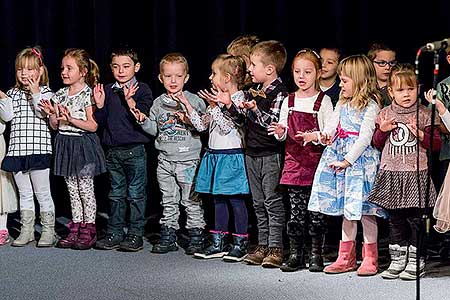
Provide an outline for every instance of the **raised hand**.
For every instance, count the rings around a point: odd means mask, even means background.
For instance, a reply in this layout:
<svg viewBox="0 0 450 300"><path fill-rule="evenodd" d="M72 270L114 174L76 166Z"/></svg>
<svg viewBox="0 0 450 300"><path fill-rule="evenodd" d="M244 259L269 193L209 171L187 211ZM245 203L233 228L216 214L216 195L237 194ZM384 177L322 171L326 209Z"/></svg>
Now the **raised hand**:
<svg viewBox="0 0 450 300"><path fill-rule="evenodd" d="M206 100L210 106L214 107L218 104L216 104L217 100L217 90L216 90L212 88L210 93L209 91L205 89L198 92L199 97L200 97Z"/></svg>
<svg viewBox="0 0 450 300"><path fill-rule="evenodd" d="M136 81L128 87L125 84L123 87L124 94L125 100L129 100L134 96L136 92L139 88L138 82Z"/></svg>
<svg viewBox="0 0 450 300"><path fill-rule="evenodd" d="M398 127L395 117L390 118L386 115L380 115L380 118L379 127L382 132L389 132Z"/></svg>
<svg viewBox="0 0 450 300"><path fill-rule="evenodd" d="M52 104L50 100L45 99L41 99L38 105L40 109L46 113L48 115L52 115L56 113L55 107Z"/></svg>
<svg viewBox="0 0 450 300"><path fill-rule="evenodd" d="M230 93L227 91L223 91L219 90L217 94L216 102L219 103L221 103L228 107L229 106L230 106L232 102Z"/></svg>
<svg viewBox="0 0 450 300"><path fill-rule="evenodd" d="M440 115L444 115L446 111L446 108L444 104L438 99L436 99L436 108L438 111ZM435 97L436 91L437 90L430 89L423 95L425 95L425 99L431 104L433 100L433 97Z"/></svg>
<svg viewBox="0 0 450 300"><path fill-rule="evenodd" d="M71 123L72 119L70 112L66 106L58 105L57 106L57 111L59 112L57 116L57 120L60 121L65 121L69 123Z"/></svg>
<svg viewBox="0 0 450 300"><path fill-rule="evenodd" d="M100 84L100 83L96 85L95 86L93 90L93 97L97 107L101 109L104 105L105 99L105 94L103 84Z"/></svg>
<svg viewBox="0 0 450 300"><path fill-rule="evenodd" d="M314 142L318 140L317 133L318 132L307 132L297 131L297 133L295 135L296 138L303 138L303 146L305 146L310 142Z"/></svg>
<svg viewBox="0 0 450 300"><path fill-rule="evenodd" d="M140 110L134 107L129 109L138 122L143 122L148 118L144 113L140 112Z"/></svg>
<svg viewBox="0 0 450 300"><path fill-rule="evenodd" d="M279 137L283 136L285 132L288 128L286 125L279 123L272 122L269 126L267 130L268 130L268 135L275 135L275 134Z"/></svg>
<svg viewBox="0 0 450 300"><path fill-rule="evenodd" d="M40 92L39 85L40 80L41 76L39 73L36 79L29 77L27 80L29 84L28 88L32 94L36 94Z"/></svg>
<svg viewBox="0 0 450 300"><path fill-rule="evenodd" d="M189 118L185 112L177 111L179 112L175 112L175 115L178 120L183 123L188 125L192 125L192 123Z"/></svg>
<svg viewBox="0 0 450 300"><path fill-rule="evenodd" d="M184 93L181 91L180 91L175 94L171 94L170 97L174 100L180 102L185 105L185 106L189 104L189 102L186 97Z"/></svg>

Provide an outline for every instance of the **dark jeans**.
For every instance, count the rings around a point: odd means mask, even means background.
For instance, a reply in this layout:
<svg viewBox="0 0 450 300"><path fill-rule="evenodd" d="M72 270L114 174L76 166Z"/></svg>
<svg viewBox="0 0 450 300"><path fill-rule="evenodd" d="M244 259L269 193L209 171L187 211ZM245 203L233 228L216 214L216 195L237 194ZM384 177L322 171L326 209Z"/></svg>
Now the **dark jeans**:
<svg viewBox="0 0 450 300"><path fill-rule="evenodd" d="M110 207L110 213L108 223L108 233L119 234L123 234L123 229L126 225L125 216L126 218L127 200L130 206L130 216L128 234L134 234L140 236L144 234L147 178L147 157L145 149L143 145L126 147L114 147L107 150L106 157L106 162L111 184L111 188L109 193Z"/></svg>
<svg viewBox="0 0 450 300"><path fill-rule="evenodd" d="M283 195L278 188L280 179L281 167L281 158L279 154L274 154L261 157L254 157L246 155L246 164L251 193L253 200L253 204L258 224L258 241L259 245L265 245L271 247L283 247L282 234L285 224L285 212L283 200Z"/></svg>

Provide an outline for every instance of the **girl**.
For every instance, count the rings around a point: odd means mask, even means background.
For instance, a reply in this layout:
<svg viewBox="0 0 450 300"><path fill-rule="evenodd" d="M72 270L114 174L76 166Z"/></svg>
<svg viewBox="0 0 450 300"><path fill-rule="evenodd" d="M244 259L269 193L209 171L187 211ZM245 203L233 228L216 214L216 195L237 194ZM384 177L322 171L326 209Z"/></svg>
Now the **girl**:
<svg viewBox="0 0 450 300"><path fill-rule="evenodd" d="M375 205L367 202L367 197L372 187L379 162L379 152L370 145L375 126L375 119L380 109L379 105L380 95L377 89L375 70L371 61L365 55L354 55L346 58L339 63L338 71L341 81L341 95L332 116L332 121L320 135L320 141L329 144L325 149L319 163L315 175L308 209L330 215L343 215L342 232L342 239L339 246L339 254L336 261L324 269L325 273L341 273L356 270L355 240L357 232L357 221L361 220L363 227L363 261L357 271L357 275L373 275L377 273L378 265L377 236L377 225L375 216L385 216L385 212ZM305 141L318 139L315 134L304 134Z"/></svg>
<svg viewBox="0 0 450 300"><path fill-rule="evenodd" d="M55 209L50 189L50 168L52 151L51 138L46 116L38 106L39 102L43 99L49 99L54 95L48 86L48 72L44 64L41 50L36 47L24 49L18 53L15 60L16 76L16 86L7 92L8 98L1 103L11 112L5 121L11 121L11 130L8 151L2 163L2 170L13 172L20 198L21 232L17 239L11 245L21 247L35 240L34 235L35 211L34 197L35 195L40 207L40 219L42 226L41 236L37 244L38 247L52 247L56 242L55 227Z"/></svg>
<svg viewBox="0 0 450 300"><path fill-rule="evenodd" d="M418 231L422 223L421 217L425 206L427 183L430 179L427 164L427 151L430 147L430 138L433 133L433 150L439 151L441 143L438 125L431 133L430 126L432 121L430 110L421 104L417 113L418 82L413 67L408 64L399 64L392 68L388 81L388 91L393 101L392 104L382 110L377 119L377 128L373 137L373 145L382 151L380 171L377 175L373 189L368 200L387 209L389 213L389 221L390 235L389 250L391 257L391 262L387 270L380 275L384 278L389 279L399 278L407 280L416 279ZM436 199L436 190L431 182L429 193L429 207L434 206ZM419 257L419 276L424 275L424 257ZM417 159L421 162L417 166ZM416 118L418 113L418 123Z"/></svg>
<svg viewBox="0 0 450 300"><path fill-rule="evenodd" d="M330 97L320 90L319 82L321 71L321 59L313 50L305 49L298 52L292 63L292 69L294 81L298 88L296 92L284 99L281 109L279 123L274 123L269 126L269 135L274 135L279 140L286 140L285 147L285 160L280 184L287 185L291 208L291 215L287 225L287 231L290 241L290 255L288 260L279 268L283 271L294 271L306 267L304 256L304 244L307 234L311 234L311 251L309 262L309 271L323 271L322 247L324 239L325 228L324 215L317 212L308 212L307 208L314 174L324 147L320 145L303 145L302 132L323 130L333 112L333 107Z"/></svg>
<svg viewBox="0 0 450 300"><path fill-rule="evenodd" d="M55 138L55 150L54 175L64 176L70 196L72 216L73 220L69 224L70 234L56 245L63 248L88 249L96 242L96 229L95 225L96 211L96 203L93 177L106 171L104 155L98 138L96 134L97 124L93 117L92 88L98 80L98 67L85 50L81 49L67 49L62 60L61 75L63 82L66 86L58 91L53 98L54 106L47 100L41 101L41 105L49 115L50 124L58 133Z"/></svg>
<svg viewBox="0 0 450 300"><path fill-rule="evenodd" d="M247 252L248 236L247 232L248 218L245 200L250 191L246 174L243 150L243 136L239 127L223 114L221 108L225 105L229 107L233 104L237 107L244 101L244 93L240 90L243 85L246 73L245 62L242 57L222 54L215 59L212 65L212 73L209 78L213 86L212 92L202 91L198 94L209 103L206 114L201 117L183 97L178 98L186 107L188 118L197 130L204 131L209 128L209 137L208 148L202 159L199 169L195 189L199 193L213 194L215 208L215 228L211 231L212 245L200 252L193 255L198 258L213 258L217 257L229 262L242 261ZM228 233L228 225L229 215L228 204L232 205L234 221L233 248L227 255L224 246L225 237Z"/></svg>
<svg viewBox="0 0 450 300"><path fill-rule="evenodd" d="M434 208L433 215L436 219L436 225L433 226L435 230L440 233L445 233L450 230L450 168L448 168L443 184L437 197L436 204ZM450 131L450 113L445 106L440 100L436 99L436 108L443 123L446 129ZM431 103L433 99L433 90L429 90L425 95L426 100L427 100Z"/></svg>

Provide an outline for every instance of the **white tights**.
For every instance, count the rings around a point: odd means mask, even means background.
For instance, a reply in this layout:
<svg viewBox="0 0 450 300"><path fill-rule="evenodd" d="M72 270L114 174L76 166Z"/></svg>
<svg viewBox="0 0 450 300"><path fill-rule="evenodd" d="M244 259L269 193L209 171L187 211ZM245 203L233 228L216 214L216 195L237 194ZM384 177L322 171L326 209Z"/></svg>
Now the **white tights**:
<svg viewBox="0 0 450 300"><path fill-rule="evenodd" d="M376 243L377 241L378 230L377 226L376 217L374 216L362 216L361 221L363 228L363 233L364 243ZM357 221L347 220L344 216L342 226L342 241L353 241L356 239L357 231Z"/></svg>
<svg viewBox="0 0 450 300"><path fill-rule="evenodd" d="M17 185L20 198L19 202L20 204L20 210L28 210L35 211L34 196L35 195L39 204L40 208L40 212L55 212L54 203L51 195L50 188L50 178L49 180L50 168L40 170L34 170L26 172L21 171L14 174L15 181Z"/></svg>

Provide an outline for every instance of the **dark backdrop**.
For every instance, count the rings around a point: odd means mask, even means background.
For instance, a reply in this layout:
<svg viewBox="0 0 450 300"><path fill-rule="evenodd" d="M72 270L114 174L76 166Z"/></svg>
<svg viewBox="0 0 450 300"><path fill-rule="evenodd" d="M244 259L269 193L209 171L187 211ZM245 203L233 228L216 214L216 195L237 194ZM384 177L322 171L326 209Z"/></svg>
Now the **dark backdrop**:
<svg viewBox="0 0 450 300"><path fill-rule="evenodd" d="M378 0L374 1L316 0L309 1L295 0L264 1L260 0L241 0L180 1L172 0L142 1L129 0L123 1L93 0L0 0L0 88L4 91L14 84L14 59L18 51L27 46L41 45L50 76L50 84L54 92L62 86L59 74L59 67L63 51L70 47L85 48L97 62L101 70L101 82L109 82L113 79L109 69L110 51L117 46L128 45L136 49L143 64L138 76L141 81L148 82L157 97L163 90L157 79L159 59L166 53L176 51L183 53L190 63L191 75L187 88L194 92L209 86L210 64L216 55L226 50L227 44L237 36L245 33L258 35L262 39L277 39L284 43L288 51L288 65L297 51L303 47L318 48L334 44L347 54L366 53L371 42L386 42L396 50L399 61L413 63L418 49L428 42L450 37L450 2L444 0L419 1L416 5L410 1ZM428 88L432 85L433 55L425 52L420 58L419 81ZM150 196L155 200L157 187L154 177L155 155L150 146L149 168ZM64 190L65 185L61 178L52 178L56 203L67 196ZM99 176L99 197L104 199L107 193L105 176ZM439 79L450 74L447 64L441 54ZM291 77L287 66L281 75L292 90ZM151 201L149 209L156 208L159 201ZM104 201L99 201L100 210L104 210ZM56 207L69 209L68 204Z"/></svg>

